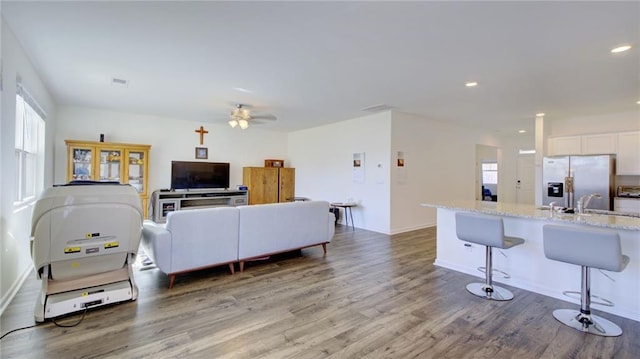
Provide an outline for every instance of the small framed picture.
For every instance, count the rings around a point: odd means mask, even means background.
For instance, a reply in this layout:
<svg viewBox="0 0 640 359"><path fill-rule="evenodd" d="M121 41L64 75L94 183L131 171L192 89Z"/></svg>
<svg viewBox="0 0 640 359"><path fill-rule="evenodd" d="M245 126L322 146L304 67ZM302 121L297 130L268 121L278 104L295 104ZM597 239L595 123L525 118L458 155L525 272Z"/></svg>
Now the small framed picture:
<svg viewBox="0 0 640 359"><path fill-rule="evenodd" d="M198 159L208 159L208 148L200 147L196 147L195 150L195 158Z"/></svg>

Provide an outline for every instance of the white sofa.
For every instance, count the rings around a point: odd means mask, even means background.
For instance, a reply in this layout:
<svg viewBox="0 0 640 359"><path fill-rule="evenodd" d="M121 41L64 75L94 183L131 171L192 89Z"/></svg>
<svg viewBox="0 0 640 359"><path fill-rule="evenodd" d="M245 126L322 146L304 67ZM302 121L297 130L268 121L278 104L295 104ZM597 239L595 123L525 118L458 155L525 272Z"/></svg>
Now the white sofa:
<svg viewBox="0 0 640 359"><path fill-rule="evenodd" d="M335 232L334 216L329 210L329 203L324 201L307 201L272 204L232 207L220 207L186 210L168 213L166 224L158 224L146 220L143 226L142 248L160 270L169 276L169 289L173 286L175 275L214 266L228 264L232 274L234 273L234 262L240 262L240 270L243 271L245 261L274 254L312 246L321 245L326 254L326 244L330 242Z"/></svg>

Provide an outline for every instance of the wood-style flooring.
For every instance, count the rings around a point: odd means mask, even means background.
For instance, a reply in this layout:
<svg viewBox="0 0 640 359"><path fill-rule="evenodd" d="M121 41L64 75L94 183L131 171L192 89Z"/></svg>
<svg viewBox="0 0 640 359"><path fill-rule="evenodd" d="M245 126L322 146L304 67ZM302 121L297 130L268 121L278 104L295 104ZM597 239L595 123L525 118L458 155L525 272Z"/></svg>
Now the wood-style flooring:
<svg viewBox="0 0 640 359"><path fill-rule="evenodd" d="M391 236L358 229L353 231L340 225L325 257L320 246L264 261L248 263L244 272L230 275L226 266L177 277L174 289L167 289L168 278L156 269L136 271L135 275L140 293L137 301L90 310L79 325L69 328L56 327L51 321L9 335L0 342L1 358L636 358L640 357L640 323L605 313L597 313L619 324L624 332L621 337L607 338L584 334L560 324L550 314L556 308L577 308L578 305L514 288L515 299L508 302L492 302L470 295L464 286L477 278L434 266L435 252L435 227ZM1 332L34 324L33 310L39 282L31 276L1 318ZM76 322L80 315L73 315L58 321L64 324Z"/></svg>

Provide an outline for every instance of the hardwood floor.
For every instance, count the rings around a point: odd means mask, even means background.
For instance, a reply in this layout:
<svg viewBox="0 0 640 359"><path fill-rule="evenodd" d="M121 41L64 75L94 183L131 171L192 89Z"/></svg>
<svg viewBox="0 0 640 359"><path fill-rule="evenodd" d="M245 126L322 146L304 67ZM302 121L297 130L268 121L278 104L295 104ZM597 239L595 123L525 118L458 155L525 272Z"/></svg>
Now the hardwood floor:
<svg viewBox="0 0 640 359"><path fill-rule="evenodd" d="M137 301L90 310L78 326L70 328L56 327L50 320L33 328L11 333L0 342L0 357L5 358L367 358L637 358L640 352L640 323L605 313L598 313L618 324L625 331L621 337L607 338L584 334L560 324L551 315L552 310L559 308L577 308L577 305L514 288L515 299L509 302L489 302L466 293L465 285L477 278L434 266L435 250L435 228L430 228L392 236L339 226L325 257L320 246L265 261L247 263L244 273L229 274L227 265L177 277L173 290L167 289L168 278L156 269L135 272L140 294ZM31 276L1 318L1 332L33 324L33 310L39 282ZM73 315L58 321L65 324L77 321L81 316Z"/></svg>

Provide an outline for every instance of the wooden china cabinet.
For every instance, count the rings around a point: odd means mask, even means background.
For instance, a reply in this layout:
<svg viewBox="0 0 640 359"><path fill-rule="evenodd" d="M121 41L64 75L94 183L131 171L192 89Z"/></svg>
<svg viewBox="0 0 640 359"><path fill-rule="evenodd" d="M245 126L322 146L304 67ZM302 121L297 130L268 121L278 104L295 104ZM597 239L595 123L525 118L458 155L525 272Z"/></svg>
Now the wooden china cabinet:
<svg viewBox="0 0 640 359"><path fill-rule="evenodd" d="M70 140L65 140L68 160L67 171L67 181L78 180L107 181L113 181L133 186L138 192L141 198L144 218L148 217L148 173L150 145Z"/></svg>

